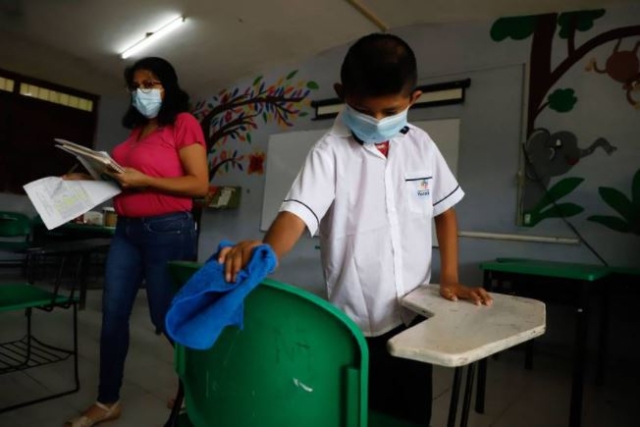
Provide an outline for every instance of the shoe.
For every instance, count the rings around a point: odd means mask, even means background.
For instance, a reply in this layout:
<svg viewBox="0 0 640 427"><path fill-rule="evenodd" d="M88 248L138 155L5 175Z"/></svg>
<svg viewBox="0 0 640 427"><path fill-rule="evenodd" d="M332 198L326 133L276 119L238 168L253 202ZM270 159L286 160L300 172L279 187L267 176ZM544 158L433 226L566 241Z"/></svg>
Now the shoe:
<svg viewBox="0 0 640 427"><path fill-rule="evenodd" d="M90 412L91 408L82 415L72 419L65 423L64 427L91 427L103 422L118 419L121 415L121 406L119 401L109 407L99 402L95 402L94 406L99 408L101 411L99 414L91 416L86 415Z"/></svg>

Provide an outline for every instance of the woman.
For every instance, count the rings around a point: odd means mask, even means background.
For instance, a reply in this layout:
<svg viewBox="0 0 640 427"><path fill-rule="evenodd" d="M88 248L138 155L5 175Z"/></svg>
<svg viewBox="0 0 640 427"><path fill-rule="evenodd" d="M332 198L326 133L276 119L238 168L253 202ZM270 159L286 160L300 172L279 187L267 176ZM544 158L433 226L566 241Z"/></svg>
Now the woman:
<svg viewBox="0 0 640 427"><path fill-rule="evenodd" d="M80 416L66 423L67 427L89 427L101 422L118 418L121 414L120 391L129 341L129 320L133 304L140 284L145 281L151 318L156 330L165 332L164 319L173 296L172 283L165 264L171 260L195 258L196 231L191 213L193 196L205 196L208 189L208 170L204 136L197 120L188 113L188 95L179 87L176 72L168 62L160 58L144 58L125 70L125 79L132 96L132 102L123 119L123 125L132 130L127 140L115 147L112 158L124 168L124 172L112 174L124 191L113 200L118 217L116 231L107 257L103 299L103 315L100 350L100 380L97 401ZM72 174L65 179L86 179L86 175Z"/></svg>

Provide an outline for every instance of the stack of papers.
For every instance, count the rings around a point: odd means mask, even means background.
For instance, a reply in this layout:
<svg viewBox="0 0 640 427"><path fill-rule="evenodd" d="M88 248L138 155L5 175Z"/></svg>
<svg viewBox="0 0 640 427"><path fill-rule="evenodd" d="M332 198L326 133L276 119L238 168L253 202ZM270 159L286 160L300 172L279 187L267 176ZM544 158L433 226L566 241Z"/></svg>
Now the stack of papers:
<svg viewBox="0 0 640 427"><path fill-rule="evenodd" d="M112 198L121 192L119 186L112 182L106 181L77 181L64 180L59 177L46 177L24 185L25 191L48 230L53 229L68 222L89 211L98 205Z"/></svg>
<svg viewBox="0 0 640 427"><path fill-rule="evenodd" d="M46 177L24 185L24 189L46 227L50 230L66 223L89 211L98 205L112 198L121 192L119 185L110 178L106 172L119 173L125 171L106 152L98 151L61 139L56 139L57 147L75 156L78 160L88 171L94 180L64 180L59 177Z"/></svg>

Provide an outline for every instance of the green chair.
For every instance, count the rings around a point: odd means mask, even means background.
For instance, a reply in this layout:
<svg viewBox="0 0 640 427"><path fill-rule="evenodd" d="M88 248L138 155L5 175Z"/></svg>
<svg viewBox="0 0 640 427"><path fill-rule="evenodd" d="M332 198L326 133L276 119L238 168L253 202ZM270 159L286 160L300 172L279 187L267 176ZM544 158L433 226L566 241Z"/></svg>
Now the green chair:
<svg viewBox="0 0 640 427"><path fill-rule="evenodd" d="M0 413L77 392L80 387L78 368L78 352L77 311L79 298L76 291L77 284L81 277L86 258L83 252L67 245L51 245L39 248L31 248L27 250L29 256L56 266L56 274L46 286L38 287L30 283L0 283L0 314L17 311L24 311L26 315L26 333L23 337L0 344L0 375L10 374L60 362L73 358L73 385L70 389L1 407ZM72 322L72 348L62 348L48 344L35 337L32 328L32 314L34 309L46 312L50 312L57 309L71 309L73 317Z"/></svg>
<svg viewBox="0 0 640 427"><path fill-rule="evenodd" d="M180 392L172 415L165 427L247 427L251 426L270 427L337 427L410 426L403 422L369 412L367 405L368 379L368 350L365 338L357 326L344 314L325 300L298 288L271 280L266 280L245 299L244 326L243 330L233 327L225 329L212 348L205 351L190 350L180 345L176 346L176 369L181 380L187 411L178 418L176 408L180 407ZM181 285L199 268L200 264L185 262L172 262L169 267L177 284Z"/></svg>
<svg viewBox="0 0 640 427"><path fill-rule="evenodd" d="M31 244L32 230L31 221L29 217L21 213L4 211L0 211L0 252L12 255L8 258L4 258L0 260L0 266L13 268L18 267L23 267L26 273L27 259L25 255Z"/></svg>

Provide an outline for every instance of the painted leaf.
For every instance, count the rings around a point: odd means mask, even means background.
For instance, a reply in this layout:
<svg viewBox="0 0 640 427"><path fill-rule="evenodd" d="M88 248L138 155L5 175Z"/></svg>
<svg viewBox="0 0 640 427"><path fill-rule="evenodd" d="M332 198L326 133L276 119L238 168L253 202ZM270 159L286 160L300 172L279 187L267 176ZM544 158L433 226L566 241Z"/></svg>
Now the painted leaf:
<svg viewBox="0 0 640 427"><path fill-rule="evenodd" d="M560 27L559 37L564 39L568 38L571 33L571 30L574 25L576 31L584 32L590 30L593 26L595 20L601 18L605 13L605 9L601 9L597 10L590 10L561 13L558 19L558 24Z"/></svg>
<svg viewBox="0 0 640 427"><path fill-rule="evenodd" d="M252 134L248 133L247 132L246 137L249 143L253 142L252 141L251 135Z"/></svg>
<svg viewBox="0 0 640 427"><path fill-rule="evenodd" d="M573 89L568 88L566 89L556 89L553 93L549 95L548 100L550 108L558 112L563 113L571 111L577 102L577 98Z"/></svg>
<svg viewBox="0 0 640 427"><path fill-rule="evenodd" d="M319 85L314 81L309 81L306 86L307 86L308 89L315 90L319 89Z"/></svg>
<svg viewBox="0 0 640 427"><path fill-rule="evenodd" d="M308 113L306 112L300 112L299 115L299 117L304 117L308 116Z"/></svg>
<svg viewBox="0 0 640 427"><path fill-rule="evenodd" d="M499 42L509 38L516 40L522 40L531 36L535 30L537 22L537 16L524 16L520 17L515 17L501 18L493 23L490 33L492 40Z"/></svg>
<svg viewBox="0 0 640 427"><path fill-rule="evenodd" d="M632 181L632 201L636 207L636 209L640 209L640 168L635 174Z"/></svg>
<svg viewBox="0 0 640 427"><path fill-rule="evenodd" d="M540 212L542 209L551 204L555 201L556 202L570 193L581 184L584 180L584 178L572 177L570 178L565 178L559 181L548 190L547 194L543 197L535 208L535 212L536 211Z"/></svg>
<svg viewBox="0 0 640 427"><path fill-rule="evenodd" d="M613 230L624 233L628 233L631 232L631 225L619 217L599 215L595 215L587 218L588 220L602 225Z"/></svg>
<svg viewBox="0 0 640 427"><path fill-rule="evenodd" d="M291 72L287 75L286 80L290 80L291 79L297 74L298 70L295 70Z"/></svg>
<svg viewBox="0 0 640 427"><path fill-rule="evenodd" d="M552 218L558 218L562 217L567 218L577 215L583 212L584 208L576 204L572 203L561 203L551 207L540 213L540 217L545 219Z"/></svg>
<svg viewBox="0 0 640 427"><path fill-rule="evenodd" d="M257 77L256 78L254 81L252 85L255 86L260 82L261 79L262 81L263 76L261 75Z"/></svg>
<svg viewBox="0 0 640 427"><path fill-rule="evenodd" d="M613 188L605 187L599 187L599 193L601 197L608 205L622 216L627 222L632 223L640 219L638 213L640 210L621 192Z"/></svg>

